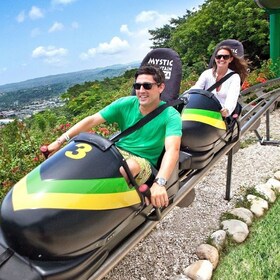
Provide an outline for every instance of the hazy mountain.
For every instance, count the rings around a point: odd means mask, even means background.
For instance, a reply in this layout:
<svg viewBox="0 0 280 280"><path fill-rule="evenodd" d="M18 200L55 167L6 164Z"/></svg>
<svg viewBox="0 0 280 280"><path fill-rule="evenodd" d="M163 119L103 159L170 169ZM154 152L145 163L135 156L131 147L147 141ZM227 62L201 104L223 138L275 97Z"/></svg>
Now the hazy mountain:
<svg viewBox="0 0 280 280"><path fill-rule="evenodd" d="M139 67L140 63L136 62L129 64L121 64L98 68L79 71L48 76L31 79L25 81L14 83L7 84L3 85L0 85L0 93L10 92L16 90L49 85L63 83L71 84L72 85L82 83L86 81L102 80L107 77L109 78L123 74L126 70Z"/></svg>
<svg viewBox="0 0 280 280"><path fill-rule="evenodd" d="M106 78L110 78L121 75L127 70L134 68L138 68L141 63L135 62L136 63L114 65L106 67L92 69L68 73L66 73L31 79L22 82L6 84L7 85L0 85L0 110L4 110L8 108L13 106L15 101L18 105L24 104L36 100L53 98L63 93L70 87L76 84L80 84L89 81L102 80Z"/></svg>

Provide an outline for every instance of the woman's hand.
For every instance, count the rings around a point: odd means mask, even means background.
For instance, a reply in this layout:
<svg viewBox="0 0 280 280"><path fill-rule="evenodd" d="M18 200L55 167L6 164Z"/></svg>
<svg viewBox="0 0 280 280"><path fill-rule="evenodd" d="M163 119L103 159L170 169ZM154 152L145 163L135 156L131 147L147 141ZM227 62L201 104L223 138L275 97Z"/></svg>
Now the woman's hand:
<svg viewBox="0 0 280 280"><path fill-rule="evenodd" d="M229 116L229 112L228 109L224 108L223 107L220 111L223 117L225 118Z"/></svg>

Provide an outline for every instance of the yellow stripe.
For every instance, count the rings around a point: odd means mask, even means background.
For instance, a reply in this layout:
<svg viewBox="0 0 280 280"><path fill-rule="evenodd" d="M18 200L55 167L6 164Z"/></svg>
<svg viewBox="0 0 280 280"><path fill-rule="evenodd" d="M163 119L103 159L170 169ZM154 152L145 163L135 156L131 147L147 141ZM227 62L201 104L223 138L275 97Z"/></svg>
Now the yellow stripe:
<svg viewBox="0 0 280 280"><path fill-rule="evenodd" d="M12 195L12 199L13 207L14 211L20 210L31 209L40 209L44 208L57 209L99 210L116 209L131 206L137 204L141 202L140 198L136 190L125 192L120 193L102 194L77 194L55 193L44 193L44 192L32 194L27 194L26 181L26 175L14 186Z"/></svg>
<svg viewBox="0 0 280 280"><path fill-rule="evenodd" d="M205 123L220 129L226 130L226 126L224 121L209 117L195 114L183 114L182 116L182 120L185 121L195 121Z"/></svg>

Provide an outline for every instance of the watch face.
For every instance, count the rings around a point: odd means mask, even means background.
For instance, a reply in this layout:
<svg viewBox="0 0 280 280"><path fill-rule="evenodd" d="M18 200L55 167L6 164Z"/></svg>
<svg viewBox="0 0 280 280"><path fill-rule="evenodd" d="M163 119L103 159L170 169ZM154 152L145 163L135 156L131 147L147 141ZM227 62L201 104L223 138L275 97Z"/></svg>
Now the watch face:
<svg viewBox="0 0 280 280"><path fill-rule="evenodd" d="M167 182L164 178L156 178L155 181L156 182L160 185L164 186L168 183Z"/></svg>

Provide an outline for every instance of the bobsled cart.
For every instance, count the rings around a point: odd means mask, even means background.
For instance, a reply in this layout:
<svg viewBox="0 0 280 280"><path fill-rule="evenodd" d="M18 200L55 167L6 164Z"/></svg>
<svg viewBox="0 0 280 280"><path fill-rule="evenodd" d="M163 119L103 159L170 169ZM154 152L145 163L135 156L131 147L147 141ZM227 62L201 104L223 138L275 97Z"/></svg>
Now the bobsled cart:
<svg viewBox="0 0 280 280"><path fill-rule="evenodd" d="M0 229L0 280L37 280L88 279L98 269L113 250L147 220L160 218L159 209L154 209L152 205L147 206L144 202L144 197L136 185L129 187L119 171L121 165L130 174L126 162L116 148L113 141L94 134L82 133L24 177L11 189L2 202L0 216L1 220ZM168 182L167 191L171 205L190 170L199 169L205 167L222 147L239 138L237 120L224 121L220 113L221 106L212 94L203 90L193 90L179 96L179 92L181 76L181 63L177 53L169 49L155 49L146 56L142 63L158 64L166 74L166 89L162 95L163 99L168 101L178 99L182 100L181 104L176 107L181 113L183 125L183 136L179 163Z"/></svg>

